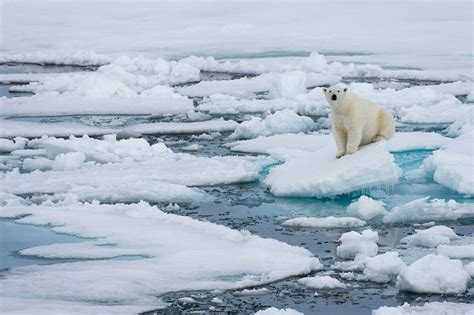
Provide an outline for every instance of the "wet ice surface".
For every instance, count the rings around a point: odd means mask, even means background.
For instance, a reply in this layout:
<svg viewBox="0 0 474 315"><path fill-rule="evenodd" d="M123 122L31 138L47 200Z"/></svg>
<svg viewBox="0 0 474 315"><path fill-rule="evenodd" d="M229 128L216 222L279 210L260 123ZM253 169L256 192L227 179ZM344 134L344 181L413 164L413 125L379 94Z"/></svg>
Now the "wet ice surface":
<svg viewBox="0 0 474 315"><path fill-rule="evenodd" d="M262 169L259 181L248 183L199 187L211 196L214 200L196 204L183 204L176 208L167 208L167 203L156 204L164 211L223 225L235 229L249 231L264 238L270 238L308 249L325 267L324 271L314 272L309 275L323 275L332 273L330 267L337 261L336 254L337 241L343 233L354 230L361 231L368 227L325 229L287 227L280 225L284 220L296 217L310 217L347 216L346 207L360 196L359 192L331 199L299 198L279 198L271 194L262 181L273 164ZM164 309L156 310L158 314L165 313L201 311L212 313L216 311L251 313L271 306L279 308L292 308L307 314L321 313L340 314L365 314L384 305L393 306L406 302L413 304L436 301L446 301L472 303L474 299L471 292L458 295L423 295L397 291L394 281L384 284L342 279L338 272L330 275L349 285L343 289L313 289L297 284L298 277L289 278L256 288L265 290L243 293L239 290L233 291L187 291L164 294L159 297L169 305ZM398 183L386 191L373 189L369 194L384 200L387 209L426 196L461 202L471 202L467 198L422 176L417 176L416 172L426 158L432 154L432 150L417 150L393 153L396 163L404 172ZM17 252L30 247L59 243L81 242L80 238L51 232L48 228L17 224L9 220L1 220L2 234L2 269L33 264L53 264L70 261L81 261L76 259L26 258ZM242 156L247 154L232 151L223 145L232 141L229 130L209 135L213 137L199 137L200 134L166 134L141 136L151 144L163 143L175 152L182 152L204 157L236 155ZM72 122L100 128L121 128L143 123L188 121L185 114L169 116L130 115L78 115L31 117L16 117L12 120L41 123ZM368 222L371 229L379 233L379 254L398 247L400 239L415 232L413 222L391 225L382 224L380 217ZM345 83L358 82L373 83L375 87L397 86L399 88L440 83L436 81L403 79L380 80L372 78L343 79ZM449 124L437 123L421 124L400 124L396 131L420 131L444 133ZM452 221L442 221L436 222L452 228L461 236L473 236L474 222L471 218ZM11 161L3 164L2 173L21 166L25 158L4 153L0 156ZM71 69L36 67L32 70L27 66L19 66L12 71L21 72L49 72L71 71ZM207 73L201 80L224 80L241 78L241 74ZM210 117L230 119L241 122L250 118L246 113L232 114L211 114ZM329 125L323 116L309 116L314 120L317 131L328 132ZM0 96L14 97L19 95L8 94L9 83L0 86ZM25 195L26 198L41 200L39 195ZM198 97L193 99L196 104L203 99ZM265 98L268 94L262 93L256 97ZM251 116L265 117L261 112ZM221 299L224 303L216 303L215 297ZM469 287L472 292L472 280ZM195 301L184 299L190 297ZM4 72L10 71L0 68Z"/></svg>

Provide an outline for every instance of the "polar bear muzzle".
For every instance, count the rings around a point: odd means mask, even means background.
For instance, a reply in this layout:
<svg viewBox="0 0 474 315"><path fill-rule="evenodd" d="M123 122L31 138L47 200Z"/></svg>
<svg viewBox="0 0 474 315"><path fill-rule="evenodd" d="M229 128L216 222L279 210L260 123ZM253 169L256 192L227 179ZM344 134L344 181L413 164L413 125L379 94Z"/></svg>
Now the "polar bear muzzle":
<svg viewBox="0 0 474 315"><path fill-rule="evenodd" d="M335 100L336 102L337 98L336 94L333 94L331 98L334 102Z"/></svg>

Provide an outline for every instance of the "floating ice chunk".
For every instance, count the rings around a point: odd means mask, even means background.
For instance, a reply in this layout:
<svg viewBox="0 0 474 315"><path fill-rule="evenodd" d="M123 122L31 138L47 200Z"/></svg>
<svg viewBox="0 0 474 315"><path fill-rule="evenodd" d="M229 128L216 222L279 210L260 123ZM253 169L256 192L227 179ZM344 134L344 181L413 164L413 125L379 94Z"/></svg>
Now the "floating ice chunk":
<svg viewBox="0 0 474 315"><path fill-rule="evenodd" d="M337 256L344 258L354 258L357 254L368 256L376 256L378 249L377 243L378 239L378 233L367 229L360 233L353 231L345 233L338 239L342 244L338 246L336 250Z"/></svg>
<svg viewBox="0 0 474 315"><path fill-rule="evenodd" d="M178 301L179 302L183 304L193 304L197 303L197 301L191 297L181 297L183 298L179 298Z"/></svg>
<svg viewBox="0 0 474 315"><path fill-rule="evenodd" d="M237 151L255 153L268 153L270 149L283 148L313 152L319 150L322 146L334 143L333 135L317 134L281 134L248 140L238 141L227 144L233 151ZM453 140L439 134L427 132L397 132L393 138L386 143L388 150L392 152L406 151L424 149L437 149L449 143Z"/></svg>
<svg viewBox="0 0 474 315"><path fill-rule="evenodd" d="M43 146L45 147L48 157L53 158L60 154L70 152L80 152L84 153L88 161L95 161L100 163L104 163L124 161L142 161L162 155L173 153L162 143L151 145L144 139L127 139L117 140L115 135L106 135L103 140L95 139L85 136L78 138L72 136L67 139L56 138L52 137L41 140Z"/></svg>
<svg viewBox="0 0 474 315"><path fill-rule="evenodd" d="M359 254L355 256L354 260L350 261L336 261L331 267L331 269L343 271L363 271L370 257L363 255Z"/></svg>
<svg viewBox="0 0 474 315"><path fill-rule="evenodd" d="M338 280L329 276L316 276L312 277L307 277L299 279L298 282L299 283L312 288L319 289L327 289L346 288L346 285Z"/></svg>
<svg viewBox="0 0 474 315"><path fill-rule="evenodd" d="M247 139L254 138L258 136L267 136L275 134L306 132L312 131L315 127L315 124L311 118L303 116L300 116L290 109L286 109L269 115L264 119L257 117L253 117L249 120L243 122L237 126L234 132L230 137L234 139Z"/></svg>
<svg viewBox="0 0 474 315"><path fill-rule="evenodd" d="M451 314L468 315L472 314L473 308L472 304L460 303L449 302L443 301L445 302L427 302L423 305L416 305L412 306L407 303L405 303L401 306L390 307L386 306L381 307L376 310L372 311L372 315L438 315Z"/></svg>
<svg viewBox="0 0 474 315"><path fill-rule="evenodd" d="M70 153L61 154L57 155L55 159L52 164L52 169L55 171L72 171L77 170L82 167L86 159L86 157L84 153L80 152L68 152Z"/></svg>
<svg viewBox="0 0 474 315"><path fill-rule="evenodd" d="M469 102L474 102L474 90L472 91L467 95L466 100Z"/></svg>
<svg viewBox="0 0 474 315"><path fill-rule="evenodd" d="M218 304L222 304L224 303L222 299L215 297L211 300L211 303Z"/></svg>
<svg viewBox="0 0 474 315"><path fill-rule="evenodd" d="M447 127L446 131L449 136L456 137L460 136L464 134L470 134L474 133L474 108L472 108L464 115L459 116L451 125Z"/></svg>
<svg viewBox="0 0 474 315"><path fill-rule="evenodd" d="M65 193L78 186L94 187L98 192L115 191L124 191L129 184L131 194L139 192L132 189L143 189L147 186L160 185L160 182L164 182L189 186L204 186L256 181L262 168L274 162L271 158L259 157L242 157L238 156L218 157L199 157L186 154L174 154L169 156L159 157L141 162L127 162L92 165L87 165L79 170L74 171L36 172L23 174L13 171L5 174L0 174L0 191L7 191L15 194L36 193ZM145 189L145 192L153 193L153 189Z"/></svg>
<svg viewBox="0 0 474 315"><path fill-rule="evenodd" d="M356 215L362 219L367 220L371 219L378 215L385 213L385 203L381 201L378 201L364 195L357 200L353 202L347 207L348 213Z"/></svg>
<svg viewBox="0 0 474 315"><path fill-rule="evenodd" d="M21 150L16 150L9 153L12 155L23 157L40 156L42 156L46 155L46 150L42 149L19 149Z"/></svg>
<svg viewBox="0 0 474 315"><path fill-rule="evenodd" d="M441 254L450 258L463 259L474 259L474 244L468 244L466 245L438 245L437 250L438 254Z"/></svg>
<svg viewBox="0 0 474 315"><path fill-rule="evenodd" d="M1 54L0 59L1 63L13 62L16 63L30 63L44 65L70 65L89 66L102 65L111 62L110 57L104 55L98 54L91 50L85 50L81 51L66 52L48 51L39 51L17 54Z"/></svg>
<svg viewBox="0 0 474 315"><path fill-rule="evenodd" d="M278 309L274 307L271 307L266 309L257 311L255 314L256 315L303 315L303 313L302 313L290 308L282 309Z"/></svg>
<svg viewBox="0 0 474 315"><path fill-rule="evenodd" d="M395 184L400 176L401 171L394 162L394 158L386 149L384 143L378 143L362 147L357 153L336 159L336 149L334 145L327 146L315 152L303 154L272 169L264 182L274 195L281 196L326 197L336 196L374 187L387 186Z"/></svg>
<svg viewBox="0 0 474 315"><path fill-rule="evenodd" d="M320 218L303 217L290 219L283 222L282 223L283 226L299 227L324 228L330 228L353 227L360 227L366 225L365 221L356 218L348 217L340 217L328 216L330 217Z"/></svg>
<svg viewBox="0 0 474 315"><path fill-rule="evenodd" d="M190 145L189 145L182 148L182 150L187 151L198 151L202 149L203 147L202 145L195 143Z"/></svg>
<svg viewBox="0 0 474 315"><path fill-rule="evenodd" d="M383 218L383 223L395 223L415 221L430 221L453 220L466 217L474 217L474 203L459 203L453 200L446 201L443 199L433 199L429 201L429 195L428 197L420 198L399 206L396 206L389 211Z"/></svg>
<svg viewBox="0 0 474 315"><path fill-rule="evenodd" d="M13 140L5 139L0 139L0 153L4 153L12 152L18 150L24 149L25 146L28 141L27 139L19 137L17 137Z"/></svg>
<svg viewBox="0 0 474 315"><path fill-rule="evenodd" d="M374 282L382 283L386 283L390 281L398 275L407 265L399 258L398 252L388 252L383 254L372 257L367 260L364 271L364 277L368 280Z"/></svg>
<svg viewBox="0 0 474 315"><path fill-rule="evenodd" d="M225 120L221 118L207 121L187 122L168 122L148 123L133 125L125 128L120 131L123 134L175 134L212 132L233 131L238 125L238 123L232 120Z"/></svg>
<svg viewBox="0 0 474 315"><path fill-rule="evenodd" d="M144 92L143 96L119 97L102 97L83 96L71 94L63 94L59 95L52 93L47 93L35 95L27 97L18 97L6 99L0 99L0 115L7 116L41 116L45 115L52 116L62 115L107 114L119 114L128 115L151 114L157 115L166 114L182 114L186 113L193 108L192 100L174 93L169 95L169 93L158 95L156 88L154 91Z"/></svg>
<svg viewBox="0 0 474 315"><path fill-rule="evenodd" d="M416 246L429 247L434 248L441 244L450 244L451 239L456 239L460 237L451 229L445 226L434 226L424 230L417 230L416 234L405 237L400 240L401 243L405 243L410 246Z"/></svg>
<svg viewBox="0 0 474 315"><path fill-rule="evenodd" d="M471 277L474 277L474 262L471 262L467 264L464 267L464 268L468 273Z"/></svg>
<svg viewBox="0 0 474 315"><path fill-rule="evenodd" d="M279 75L275 78L272 84L269 94L269 98L283 98L292 99L297 95L306 93L306 77L304 72L300 71L296 71L292 72L286 72Z"/></svg>
<svg viewBox="0 0 474 315"><path fill-rule="evenodd" d="M59 257L107 257L119 255L140 255L148 258L129 260L100 260L48 265L36 265L13 269L5 273L0 280L1 311L28 308L27 304L19 305L5 298L34 299L53 301L55 304L73 300L84 305L103 305L107 301L113 301L116 306L142 306L143 311L157 306L156 296L169 292L188 290L237 289L265 284L292 276L301 275L323 268L316 257L304 248L293 246L271 239L264 239L244 231L233 230L223 226L163 212L145 203L129 205L68 204L63 206L51 205L13 206L1 207L0 212L1 217L17 218L18 223L50 225L54 231L89 238L99 238L80 243L48 245L27 249L38 256ZM33 287L27 283L37 283Z"/></svg>
<svg viewBox="0 0 474 315"><path fill-rule="evenodd" d="M433 153L433 155L427 158L424 163L425 172L428 177L432 177L436 182L462 194L474 195L474 158L473 160L474 152L474 130L462 135L443 147L443 148Z"/></svg>
<svg viewBox="0 0 474 315"><path fill-rule="evenodd" d="M91 135L101 135L105 134L116 133L116 129L92 127L76 123L68 123L64 122L58 123L40 123L24 121L17 121L9 119L0 119L0 137L5 137L12 138L18 136L32 138L42 137L43 135L54 136L63 136L68 137L71 135L82 135L86 134Z"/></svg>
<svg viewBox="0 0 474 315"><path fill-rule="evenodd" d="M22 164L22 168L24 171L28 171L30 172L36 170L40 170L42 171L51 169L53 165L54 161L49 159L40 157L41 158L37 158L31 159L33 158L28 158L24 159Z"/></svg>
<svg viewBox="0 0 474 315"><path fill-rule="evenodd" d="M258 295L264 295L269 293L270 292L269 289L265 288L257 288L253 289L246 289L238 291L233 292L233 295L239 296Z"/></svg>
<svg viewBox="0 0 474 315"><path fill-rule="evenodd" d="M434 132L397 132L388 142L389 151L393 152L397 152L415 150L426 150L437 149L447 144L453 140L442 135Z"/></svg>
<svg viewBox="0 0 474 315"><path fill-rule="evenodd" d="M271 90L273 83L281 74L274 72L266 73L250 78L245 77L233 80L225 80L203 81L196 84L184 87L177 87L177 92L183 95L194 97L200 97L209 96L215 94L225 94L233 96L247 96L252 93L267 92ZM314 73L305 73L305 87L311 87L325 85L330 85L340 81L341 77L336 75L326 74L326 75Z"/></svg>
<svg viewBox="0 0 474 315"><path fill-rule="evenodd" d="M465 293L470 277L464 269L461 260L452 260L444 256L429 254L416 261L406 268L401 271L397 279L397 285L400 290L418 293L456 294Z"/></svg>
<svg viewBox="0 0 474 315"><path fill-rule="evenodd" d="M312 72L322 72L326 71L326 66L327 68L328 63L325 57L317 52L313 51L314 52L311 52L310 56L302 62L302 65L304 69Z"/></svg>

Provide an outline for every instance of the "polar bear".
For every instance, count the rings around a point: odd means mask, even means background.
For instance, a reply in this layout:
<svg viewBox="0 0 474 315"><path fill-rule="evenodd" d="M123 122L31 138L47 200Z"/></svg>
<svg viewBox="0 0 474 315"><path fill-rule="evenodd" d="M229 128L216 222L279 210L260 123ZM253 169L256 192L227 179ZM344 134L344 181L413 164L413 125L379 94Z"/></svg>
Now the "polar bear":
<svg viewBox="0 0 474 315"><path fill-rule="evenodd" d="M395 125L393 116L389 111L382 107L360 97L350 92L347 87L337 85L327 88L322 89L328 102L331 107L332 123L332 131L338 150L336 158L339 158L346 154L351 154L356 152L361 144L363 145L378 141L382 139L388 140L395 134Z"/></svg>

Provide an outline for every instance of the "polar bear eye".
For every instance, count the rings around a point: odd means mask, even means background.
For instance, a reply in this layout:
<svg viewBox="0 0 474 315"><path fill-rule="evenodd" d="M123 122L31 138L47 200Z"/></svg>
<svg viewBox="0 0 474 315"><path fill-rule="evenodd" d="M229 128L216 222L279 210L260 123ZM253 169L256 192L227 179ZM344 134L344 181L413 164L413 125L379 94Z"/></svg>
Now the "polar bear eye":
<svg viewBox="0 0 474 315"><path fill-rule="evenodd" d="M340 93L339 89L337 92L338 93Z"/></svg>

